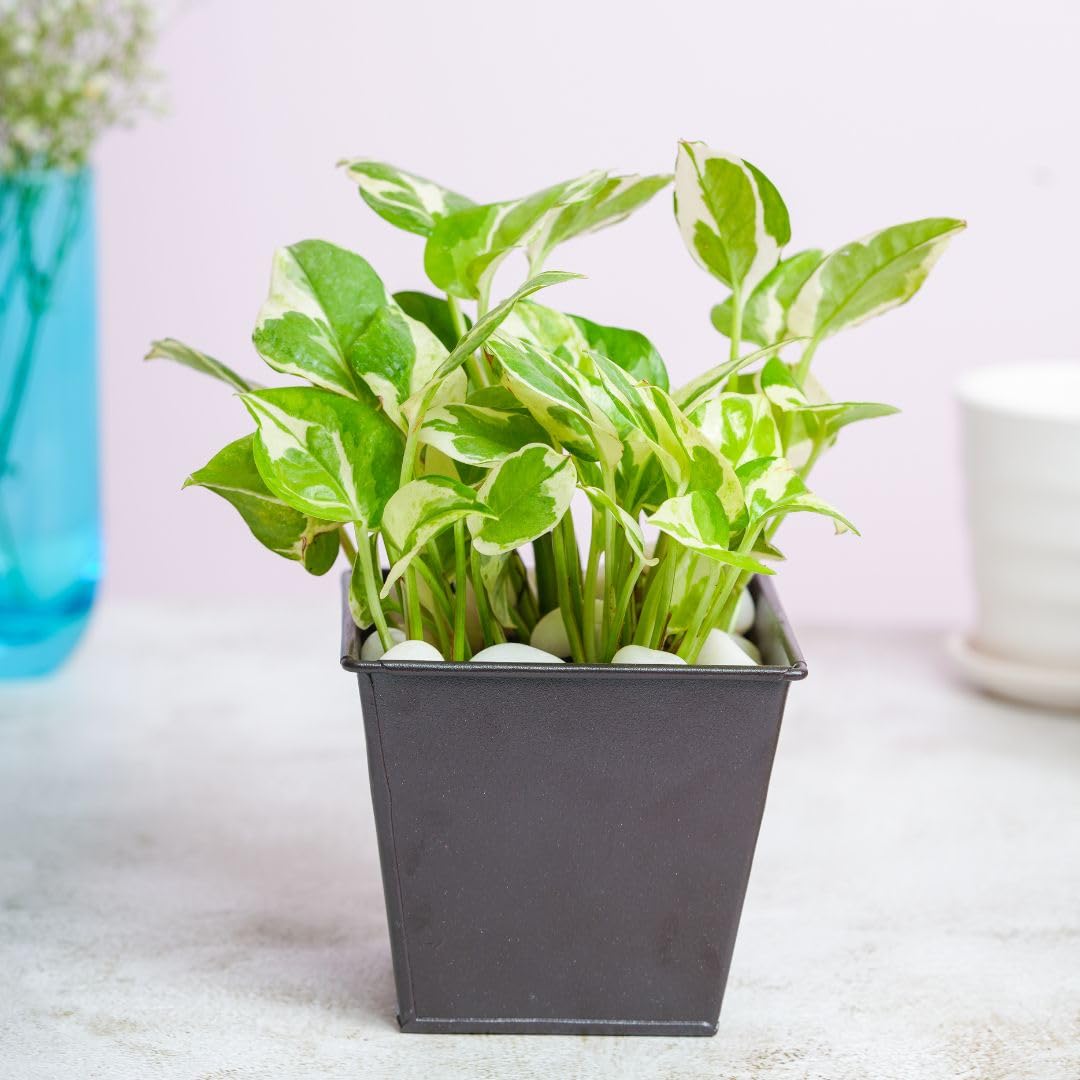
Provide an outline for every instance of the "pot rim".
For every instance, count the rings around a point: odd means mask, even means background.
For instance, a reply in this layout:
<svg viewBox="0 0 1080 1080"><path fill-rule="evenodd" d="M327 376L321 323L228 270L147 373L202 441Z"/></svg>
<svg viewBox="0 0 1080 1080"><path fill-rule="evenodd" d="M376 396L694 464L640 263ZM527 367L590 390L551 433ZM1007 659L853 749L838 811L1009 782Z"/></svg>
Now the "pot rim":
<svg viewBox="0 0 1080 1080"><path fill-rule="evenodd" d="M671 665L519 663L442 661L365 661L360 659L362 637L350 614L347 595L348 578L343 576L343 615L340 662L343 669L353 673L396 672L437 676L466 676L476 678L493 678L542 674L555 680L583 676L606 678L654 678L661 675L673 678L775 680L797 681L807 677L808 667L772 582L759 576L753 578L750 586L756 597L763 600L775 623L775 634L787 658L787 664L761 665Z"/></svg>

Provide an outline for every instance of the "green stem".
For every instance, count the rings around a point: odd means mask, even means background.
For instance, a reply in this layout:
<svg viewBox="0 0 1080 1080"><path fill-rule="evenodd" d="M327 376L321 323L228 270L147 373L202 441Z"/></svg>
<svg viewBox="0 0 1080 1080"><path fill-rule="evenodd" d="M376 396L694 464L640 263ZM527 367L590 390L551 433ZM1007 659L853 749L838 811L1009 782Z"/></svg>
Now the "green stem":
<svg viewBox="0 0 1080 1080"><path fill-rule="evenodd" d="M688 628L677 654L689 663L688 656L697 635L698 630L707 619L712 605L721 569L720 564L710 558L705 578L701 597L689 622Z"/></svg>
<svg viewBox="0 0 1080 1080"><path fill-rule="evenodd" d="M561 530L564 553L563 570L568 578L571 601L573 606L572 613L580 628L582 624L584 608L583 587L583 576L579 549L572 514L568 511L564 516L557 529Z"/></svg>
<svg viewBox="0 0 1080 1080"><path fill-rule="evenodd" d="M625 578L619 590L616 600L616 608L610 634L605 644L605 657L609 660L617 650L620 639L620 634L626 619L635 587L645 566L645 562L640 559L636 559L630 573Z"/></svg>
<svg viewBox="0 0 1080 1080"><path fill-rule="evenodd" d="M588 662L595 662L597 658L597 635L595 621L596 582L602 548L604 523L600 512L594 509L591 515L590 543L584 582L584 598L581 618L585 652ZM610 568L606 568L606 573L610 575Z"/></svg>
<svg viewBox="0 0 1080 1080"><path fill-rule="evenodd" d="M798 383L802 386L805 382L810 370L811 363L815 352L819 344L819 340L815 338L810 341L804 350L796 368L795 376Z"/></svg>
<svg viewBox="0 0 1080 1080"><path fill-rule="evenodd" d="M455 561L454 633L453 638L453 658L456 662L465 660L468 647L466 627L467 595L467 557L465 539L465 519L458 519L454 525Z"/></svg>
<svg viewBox="0 0 1080 1080"><path fill-rule="evenodd" d="M474 352L465 360L465 368L475 388L483 388L491 384L486 364L478 353ZM449 312L453 326L459 340L467 333L467 327L462 313L456 298L447 293L446 297Z"/></svg>
<svg viewBox="0 0 1080 1080"><path fill-rule="evenodd" d="M572 576L562 523L553 530L553 549L557 573L556 579L559 605L571 650L573 661L580 663L586 662L586 654L583 644L578 616L575 611L571 585Z"/></svg>
<svg viewBox="0 0 1080 1080"><path fill-rule="evenodd" d="M473 587L485 646L505 642L505 636L501 626L493 616L482 579L480 557L476 549L472 548L470 552L470 565Z"/></svg>
<svg viewBox="0 0 1080 1080"><path fill-rule="evenodd" d="M350 566L354 564L357 552L348 534L346 526L342 525L338 530L340 547L345 554L349 562Z"/></svg>
<svg viewBox="0 0 1080 1080"><path fill-rule="evenodd" d="M362 523L357 523L357 556L360 560L366 601L377 629L384 650L390 649L394 643L390 634L383 610L372 552L371 538L368 529Z"/></svg>
<svg viewBox="0 0 1080 1080"><path fill-rule="evenodd" d="M738 361L741 347L741 341L743 314L743 307L741 290L732 290L732 313L731 332L729 340L729 362L733 364ZM732 371L727 380L727 389L731 391L735 390L737 386L738 375L737 371Z"/></svg>
<svg viewBox="0 0 1080 1080"><path fill-rule="evenodd" d="M539 612L541 616L558 606L558 589L556 576L557 572L551 532L532 542L536 571Z"/></svg>

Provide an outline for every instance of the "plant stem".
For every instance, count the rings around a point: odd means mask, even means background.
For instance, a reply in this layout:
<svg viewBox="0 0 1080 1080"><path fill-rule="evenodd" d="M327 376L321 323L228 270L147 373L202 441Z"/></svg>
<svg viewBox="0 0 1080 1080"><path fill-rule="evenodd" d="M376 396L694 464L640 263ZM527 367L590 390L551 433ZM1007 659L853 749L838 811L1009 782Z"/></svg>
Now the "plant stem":
<svg viewBox="0 0 1080 1080"><path fill-rule="evenodd" d="M468 647L466 628L467 578L467 557L465 539L465 519L459 519L454 523L455 565L454 628L453 641L453 658L456 662L465 660Z"/></svg>
<svg viewBox="0 0 1080 1080"><path fill-rule="evenodd" d="M556 564L556 577L559 605L571 650L573 661L580 663L585 662L586 656L577 615L574 609L571 585L572 578L571 569L568 564L568 555L562 522L552 531L554 556ZM569 518L569 510L565 516Z"/></svg>
<svg viewBox="0 0 1080 1080"><path fill-rule="evenodd" d="M543 615L558 606L558 590L556 576L557 572L551 532L532 542L536 571L539 615Z"/></svg>
<svg viewBox="0 0 1080 1080"><path fill-rule="evenodd" d="M589 663L597 660L597 629L595 623L595 612L596 586L604 525L601 513L594 509L591 515L590 544L584 583L584 599L581 618L585 654ZM611 574L611 567L605 567L606 576Z"/></svg>
<svg viewBox="0 0 1080 1080"><path fill-rule="evenodd" d="M466 370L475 387L482 388L490 385L490 379L486 370L486 366L480 356L475 351L465 361ZM463 337L467 331L465 321L456 298L447 292L446 296L448 308L452 323L459 340Z"/></svg>
<svg viewBox="0 0 1080 1080"><path fill-rule="evenodd" d="M373 558L371 539L368 529L362 523L356 523L357 539L357 558L360 559L365 592L365 598L378 632L384 650L390 649L394 643L390 635L382 606Z"/></svg>
<svg viewBox="0 0 1080 1080"><path fill-rule="evenodd" d="M698 629L706 620L713 601L721 570L720 564L714 560L709 559L701 597L689 622L689 626L677 654L689 663L688 655L692 647ZM694 652L694 659L700 649Z"/></svg>
<svg viewBox="0 0 1080 1080"><path fill-rule="evenodd" d="M348 534L346 525L342 525L338 530L340 547L345 554L349 562L350 566L355 563L357 551Z"/></svg>
<svg viewBox="0 0 1080 1080"><path fill-rule="evenodd" d="M480 557L476 549L472 548L470 552L470 565L472 580L482 631L485 646L505 642L505 636L501 626L495 618L492 613L482 578Z"/></svg>
<svg viewBox="0 0 1080 1080"><path fill-rule="evenodd" d="M584 607L583 590L583 577L580 556L572 515L568 510L557 528L561 530L564 553L563 570L568 577L571 600L573 606L572 613L579 627L582 625Z"/></svg>
<svg viewBox="0 0 1080 1080"><path fill-rule="evenodd" d="M815 352L819 344L818 338L813 338L807 345L803 352L796 368L795 376L798 383L802 386L805 382L810 370L810 366Z"/></svg>
<svg viewBox="0 0 1080 1080"><path fill-rule="evenodd" d="M630 573L624 578L616 599L616 609L609 635L605 643L604 655L609 660L617 650L620 638L620 633L624 624L632 596L638 580L645 566L645 561L636 558Z"/></svg>
<svg viewBox="0 0 1080 1080"><path fill-rule="evenodd" d="M732 315L731 332L729 340L729 362L733 364L739 359L741 344L743 309L741 290L733 289L732 294ZM728 391L734 391L737 386L738 372L734 371L728 376L727 387Z"/></svg>

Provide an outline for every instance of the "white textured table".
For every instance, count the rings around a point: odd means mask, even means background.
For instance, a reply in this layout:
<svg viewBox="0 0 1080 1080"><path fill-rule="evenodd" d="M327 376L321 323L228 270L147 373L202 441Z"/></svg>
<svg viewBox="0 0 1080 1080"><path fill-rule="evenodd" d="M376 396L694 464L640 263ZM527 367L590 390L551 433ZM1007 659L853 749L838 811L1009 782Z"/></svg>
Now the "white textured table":
<svg viewBox="0 0 1080 1080"><path fill-rule="evenodd" d="M803 632L812 677L793 687L718 1037L710 1040L400 1035L398 1029L355 683L336 668L336 613L105 609L77 661L51 684L0 688L0 1075L6 1078L430 1077L434 1080L495 1077L752 1078L1048 1080L1080 1078L1080 719L1023 710L971 696L948 680L933 635L883 636L862 632Z"/></svg>

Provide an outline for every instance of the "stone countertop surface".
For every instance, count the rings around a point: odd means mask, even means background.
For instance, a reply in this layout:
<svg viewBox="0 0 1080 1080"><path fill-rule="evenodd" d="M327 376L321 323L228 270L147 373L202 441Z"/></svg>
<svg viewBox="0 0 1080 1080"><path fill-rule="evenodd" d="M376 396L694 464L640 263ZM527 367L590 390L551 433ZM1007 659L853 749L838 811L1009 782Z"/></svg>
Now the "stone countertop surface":
<svg viewBox="0 0 1080 1080"><path fill-rule="evenodd" d="M1076 1080L1080 1075L1080 717L1027 710L975 695L951 681L937 634L826 630L802 634L811 678L793 685L719 1030L715 1039L403 1035L399 1032L355 681L337 669L337 616L325 610L106 606L74 662L50 683L0 685L0 1076L7 1078L384 1078L750 1078L854 1080Z"/></svg>

